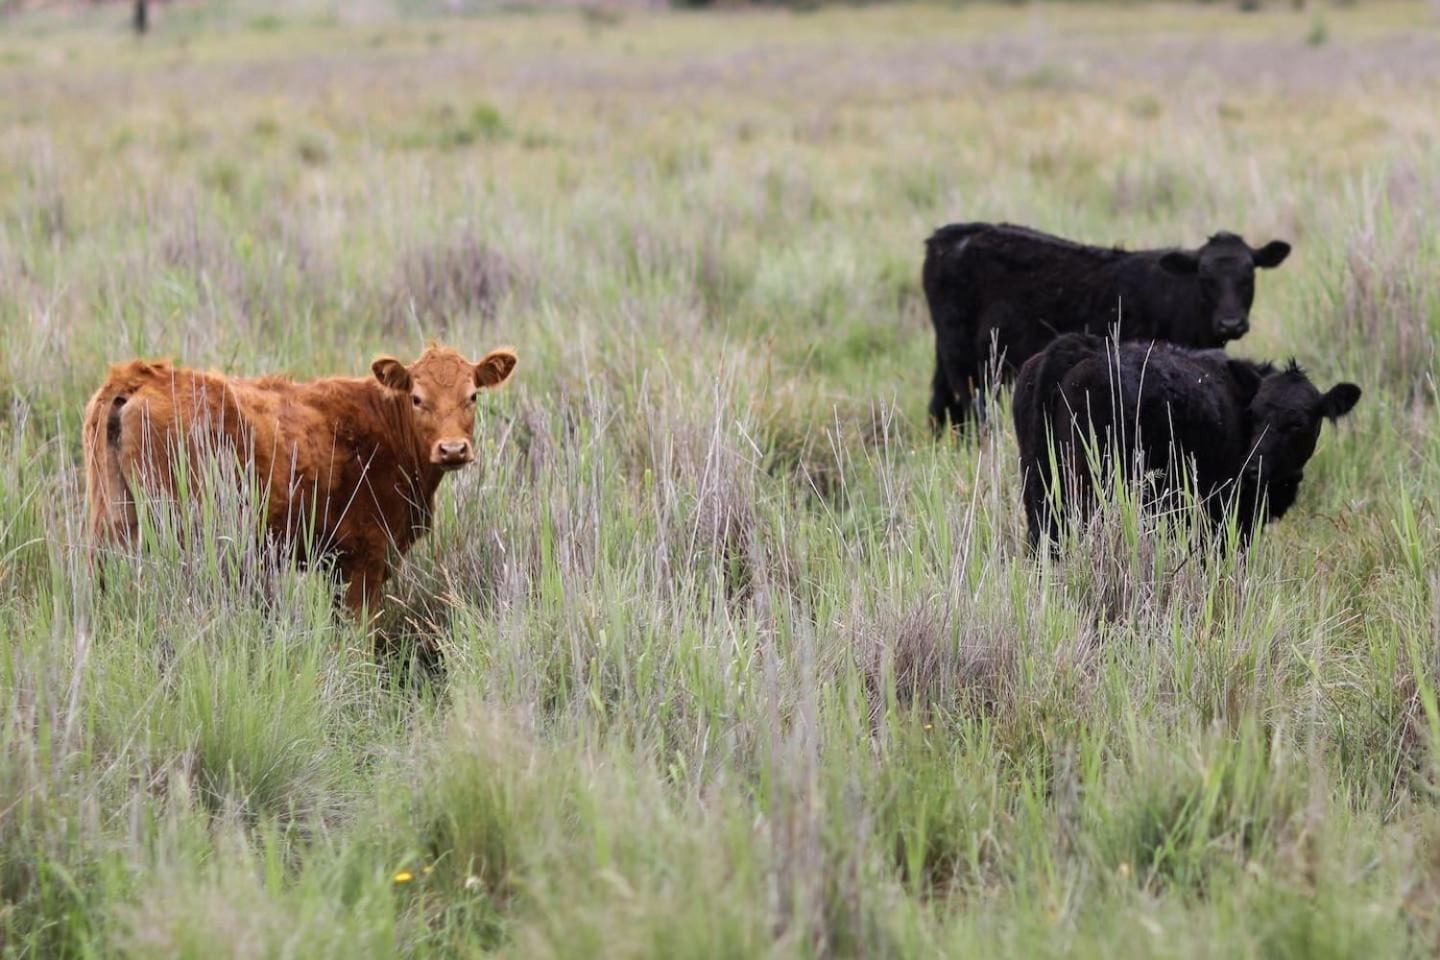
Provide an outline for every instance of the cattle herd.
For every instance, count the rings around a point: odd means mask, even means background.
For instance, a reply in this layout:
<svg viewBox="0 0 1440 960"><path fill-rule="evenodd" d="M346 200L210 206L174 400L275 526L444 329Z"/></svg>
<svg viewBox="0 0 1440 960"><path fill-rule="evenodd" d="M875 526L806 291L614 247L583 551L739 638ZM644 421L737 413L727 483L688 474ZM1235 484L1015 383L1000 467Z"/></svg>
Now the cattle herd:
<svg viewBox="0 0 1440 960"><path fill-rule="evenodd" d="M1334 420L1352 410L1362 391L1345 382L1322 394L1293 361L1283 369L1226 356L1222 345L1248 332L1256 268L1277 268L1289 254L1289 244L1275 240L1256 250L1233 233L1218 233L1197 250L1128 251L1084 245L1014 225L956 224L940 229L928 239L922 279L936 335L937 362L929 414L938 431L984 415L985 381L1017 379L1012 400L1030 542L1059 537L1068 506L1082 511L1094 500L1094 469L1112 464L1124 475L1144 479L1147 498L1174 498L1188 481L1216 525L1232 507L1242 537L1248 538L1256 526L1282 515L1293 503L1324 418Z"/></svg>
<svg viewBox="0 0 1440 960"><path fill-rule="evenodd" d="M936 337L936 363L929 413L938 434L984 420L988 384L1015 380L1012 402L1030 543L1060 539L1068 511L1083 511L1095 499L1096 469L1109 465L1144 482L1145 495L1160 501L1192 489L1215 525L1232 515L1243 537L1292 506L1323 421L1348 414L1360 397L1360 387L1344 382L1322 393L1293 362L1283 368L1228 356L1222 346L1248 332L1256 269L1278 268L1291 249L1279 240L1254 249L1236 234L1218 233L1197 250L1134 251L1088 246L1019 226L974 223L945 226L927 240L922 279ZM217 456L240 466L263 494L269 533L303 562L324 561L341 575L346 606L356 617L376 613L393 564L428 529L442 476L473 461L472 431L478 395L507 381L518 361L512 349L496 349L474 363L448 347L430 346L413 364L382 356L367 377L330 377L302 383L279 377L245 379L139 360L116 366L87 405L83 430L91 531L97 548L131 544L140 530L137 489L172 499L181 483L194 487Z"/></svg>

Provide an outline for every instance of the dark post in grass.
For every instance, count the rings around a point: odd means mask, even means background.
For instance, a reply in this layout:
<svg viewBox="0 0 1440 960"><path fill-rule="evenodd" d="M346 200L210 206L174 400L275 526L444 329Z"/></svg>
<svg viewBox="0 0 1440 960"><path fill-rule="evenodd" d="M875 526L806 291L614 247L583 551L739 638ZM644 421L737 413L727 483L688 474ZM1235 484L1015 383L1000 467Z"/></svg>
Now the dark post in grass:
<svg viewBox="0 0 1440 960"><path fill-rule="evenodd" d="M137 35L144 35L148 29L148 4L147 0L135 0L133 19L133 27Z"/></svg>

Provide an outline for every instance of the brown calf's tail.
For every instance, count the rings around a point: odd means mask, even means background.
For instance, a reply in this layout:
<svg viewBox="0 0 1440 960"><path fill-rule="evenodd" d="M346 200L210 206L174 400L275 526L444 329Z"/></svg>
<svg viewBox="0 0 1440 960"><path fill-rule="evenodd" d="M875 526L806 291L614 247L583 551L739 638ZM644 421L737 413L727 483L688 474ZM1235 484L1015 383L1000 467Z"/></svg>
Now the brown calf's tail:
<svg viewBox="0 0 1440 960"><path fill-rule="evenodd" d="M112 376L90 400L85 413L83 437L87 497L93 548L97 550L108 543L127 540L135 531L137 520L133 499L121 467L119 451L121 436L121 412L135 386Z"/></svg>

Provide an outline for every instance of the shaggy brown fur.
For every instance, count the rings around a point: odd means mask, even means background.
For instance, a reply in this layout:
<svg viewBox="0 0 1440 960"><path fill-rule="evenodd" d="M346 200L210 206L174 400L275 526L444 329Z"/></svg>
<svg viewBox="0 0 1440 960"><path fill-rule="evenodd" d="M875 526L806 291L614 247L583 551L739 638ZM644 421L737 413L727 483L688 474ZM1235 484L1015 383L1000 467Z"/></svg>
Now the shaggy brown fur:
<svg viewBox="0 0 1440 960"><path fill-rule="evenodd" d="M400 558L429 527L438 485L446 473L472 462L475 403L480 390L500 386L518 362L512 349L496 349L474 364L452 349L432 345L410 366L388 356L374 361L371 378L332 377L301 383L278 377L244 379L176 367L165 361L133 361L115 367L86 407L84 449L92 532L98 545L130 542L137 534L136 488L164 498L175 497L178 468L187 463L193 477L203 459L220 451L236 457L260 481L270 532L295 550L300 560L333 557L346 586L345 603L354 614L377 611L393 555Z"/></svg>

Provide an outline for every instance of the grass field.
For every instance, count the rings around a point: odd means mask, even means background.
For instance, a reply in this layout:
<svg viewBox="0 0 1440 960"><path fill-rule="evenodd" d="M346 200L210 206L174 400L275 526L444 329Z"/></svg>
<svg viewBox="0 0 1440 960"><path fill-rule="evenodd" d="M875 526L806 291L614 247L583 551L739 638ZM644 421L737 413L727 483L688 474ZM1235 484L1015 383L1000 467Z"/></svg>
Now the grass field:
<svg viewBox="0 0 1440 960"><path fill-rule="evenodd" d="M143 43L126 33L124 5L0 18L0 951L5 957L628 956L1407 956L1440 951L1440 439L1435 348L1440 322L1440 25L1427 4L1237 12L1222 6L870 7L801 14L509 13L461 19L370 4L164 7ZM923 237L952 219L1007 219L1098 242L1194 244L1221 227L1296 245L1287 265L1263 276L1244 356L1300 359L1323 386L1349 378L1366 389L1356 413L1324 434L1295 509L1246 555L1193 560L1184 534L1119 498L1056 559L1027 557L1008 413L965 442L932 444L924 418L934 346L918 282ZM108 362L142 354L238 372L361 373L378 352L412 355L432 336L474 353L512 342L522 358L513 386L493 396L478 429L482 463L443 487L436 527L394 582L377 654L361 630L332 618L329 583L291 570L256 548L254 503L213 490L155 518L156 541L95 591L86 563L78 418Z"/></svg>

